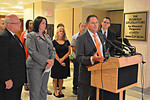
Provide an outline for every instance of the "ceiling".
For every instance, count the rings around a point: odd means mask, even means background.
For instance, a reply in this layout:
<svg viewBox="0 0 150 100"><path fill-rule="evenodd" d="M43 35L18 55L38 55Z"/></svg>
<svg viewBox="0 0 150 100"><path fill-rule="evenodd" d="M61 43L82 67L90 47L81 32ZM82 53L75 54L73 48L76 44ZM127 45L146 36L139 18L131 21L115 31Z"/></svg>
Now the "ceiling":
<svg viewBox="0 0 150 100"><path fill-rule="evenodd" d="M55 4L55 9L68 8L83 7L92 8L104 10L117 10L124 9L124 0L0 0L0 15L6 15L8 14L13 13L17 15L23 15L23 5L28 4L32 4L30 3L41 1L54 2Z"/></svg>

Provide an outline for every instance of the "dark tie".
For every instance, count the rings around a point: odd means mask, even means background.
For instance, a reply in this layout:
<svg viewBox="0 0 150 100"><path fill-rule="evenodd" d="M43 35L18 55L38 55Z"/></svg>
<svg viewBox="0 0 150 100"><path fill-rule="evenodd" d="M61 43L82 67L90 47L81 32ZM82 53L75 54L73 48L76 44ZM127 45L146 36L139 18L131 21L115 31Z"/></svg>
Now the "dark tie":
<svg viewBox="0 0 150 100"><path fill-rule="evenodd" d="M106 34L106 30L104 33L105 37L107 37Z"/></svg>
<svg viewBox="0 0 150 100"><path fill-rule="evenodd" d="M21 47L22 47L22 46L19 39L17 35L15 33L14 37L17 41Z"/></svg>

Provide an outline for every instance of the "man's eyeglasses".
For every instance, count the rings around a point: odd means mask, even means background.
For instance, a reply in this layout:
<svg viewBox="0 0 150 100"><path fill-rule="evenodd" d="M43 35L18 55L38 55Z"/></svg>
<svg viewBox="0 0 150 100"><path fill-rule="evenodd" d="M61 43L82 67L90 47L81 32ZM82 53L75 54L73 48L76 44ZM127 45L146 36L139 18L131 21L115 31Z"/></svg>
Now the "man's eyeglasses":
<svg viewBox="0 0 150 100"><path fill-rule="evenodd" d="M10 24L17 24L15 25L21 24L21 22L15 23L7 22Z"/></svg>
<svg viewBox="0 0 150 100"><path fill-rule="evenodd" d="M104 23L110 24L110 22L108 22L104 21Z"/></svg>

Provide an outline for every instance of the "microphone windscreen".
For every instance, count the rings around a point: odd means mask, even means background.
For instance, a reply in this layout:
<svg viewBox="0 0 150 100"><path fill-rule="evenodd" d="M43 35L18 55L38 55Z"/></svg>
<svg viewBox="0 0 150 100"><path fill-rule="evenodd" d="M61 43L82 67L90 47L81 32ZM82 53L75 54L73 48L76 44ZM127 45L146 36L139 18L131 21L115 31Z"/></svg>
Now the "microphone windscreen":
<svg viewBox="0 0 150 100"><path fill-rule="evenodd" d="M127 46L131 46L131 45L128 40L129 39L124 38L123 41Z"/></svg>

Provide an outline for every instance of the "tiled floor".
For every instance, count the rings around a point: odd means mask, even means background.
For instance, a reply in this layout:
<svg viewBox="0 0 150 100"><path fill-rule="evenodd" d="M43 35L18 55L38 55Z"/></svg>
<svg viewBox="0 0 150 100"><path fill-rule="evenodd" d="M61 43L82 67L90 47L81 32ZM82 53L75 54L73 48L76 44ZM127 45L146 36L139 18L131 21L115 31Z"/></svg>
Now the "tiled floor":
<svg viewBox="0 0 150 100"><path fill-rule="evenodd" d="M77 96L72 93L72 89L73 83L72 85L73 75L73 68L71 63L71 77L68 78L64 80L64 86L67 88L63 90L63 92L65 96L64 98L57 98L52 95L47 95L47 100L77 100ZM140 91L135 91L135 89L129 89L126 91L126 95L125 99L126 98L125 100L142 100L142 96ZM24 90L23 88L22 96L22 100L30 100L29 97L29 93L28 91L24 91ZM53 78L49 78L48 87L48 88L53 94L52 79ZM144 100L150 100L150 91L149 91L145 93L144 94Z"/></svg>

